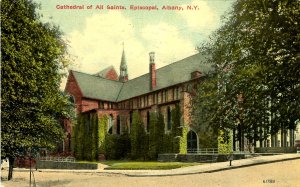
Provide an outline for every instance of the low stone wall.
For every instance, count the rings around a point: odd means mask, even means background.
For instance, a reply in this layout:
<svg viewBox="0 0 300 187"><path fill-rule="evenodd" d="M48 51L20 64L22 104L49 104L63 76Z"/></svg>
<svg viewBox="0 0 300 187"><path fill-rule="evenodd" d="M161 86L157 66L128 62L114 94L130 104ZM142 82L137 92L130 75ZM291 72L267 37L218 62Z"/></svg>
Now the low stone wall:
<svg viewBox="0 0 300 187"><path fill-rule="evenodd" d="M29 157L18 157L15 159L14 166L14 167L19 168L30 168L31 165L31 168L35 168L36 164L36 160L33 158L32 157L31 161Z"/></svg>
<svg viewBox="0 0 300 187"><path fill-rule="evenodd" d="M67 162L49 161L43 161L39 160L35 163L37 164L37 169L80 169L90 169L88 170L94 169L98 169L98 164L85 163Z"/></svg>
<svg viewBox="0 0 300 187"><path fill-rule="evenodd" d="M227 154L159 154L158 157L158 161L167 162L177 161L180 162L201 162L205 163L212 162L221 162L228 161L229 155ZM233 160L245 159L245 154L233 154Z"/></svg>
<svg viewBox="0 0 300 187"><path fill-rule="evenodd" d="M296 153L297 151L296 147L262 147L258 148L254 148L255 153Z"/></svg>

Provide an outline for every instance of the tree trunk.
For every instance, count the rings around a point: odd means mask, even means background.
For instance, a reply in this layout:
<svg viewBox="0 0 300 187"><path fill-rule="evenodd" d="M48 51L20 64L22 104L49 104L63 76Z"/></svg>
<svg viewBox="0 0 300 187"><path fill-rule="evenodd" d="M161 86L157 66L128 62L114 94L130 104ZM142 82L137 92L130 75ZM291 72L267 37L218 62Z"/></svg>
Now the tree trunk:
<svg viewBox="0 0 300 187"><path fill-rule="evenodd" d="M234 128L233 131L233 151L236 151L236 128Z"/></svg>
<svg viewBox="0 0 300 187"><path fill-rule="evenodd" d="M9 157L9 169L8 176L8 180L11 180L13 176L13 172L14 162L15 158L13 157Z"/></svg>
<svg viewBox="0 0 300 187"><path fill-rule="evenodd" d="M244 151L243 146L244 148L243 137L242 126L240 122L238 125L238 137L239 147L239 151Z"/></svg>

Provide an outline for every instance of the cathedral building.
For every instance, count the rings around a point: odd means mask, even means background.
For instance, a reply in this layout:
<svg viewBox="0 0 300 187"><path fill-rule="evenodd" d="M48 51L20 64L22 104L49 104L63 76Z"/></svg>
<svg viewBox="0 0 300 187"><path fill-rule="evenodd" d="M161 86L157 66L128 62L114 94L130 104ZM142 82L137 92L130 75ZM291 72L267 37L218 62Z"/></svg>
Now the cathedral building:
<svg viewBox="0 0 300 187"><path fill-rule="evenodd" d="M188 149L196 150L199 146L199 142L196 134L190 121L189 114L189 108L190 96L194 90L197 84L211 68L209 64L203 64L204 58L201 54L197 54L175 62L161 68L156 69L155 55L154 51L149 53L149 72L134 79L129 79L126 59L124 49L121 59L119 76L113 65L95 74L88 74L71 70L69 74L65 90L73 99L75 104L77 113L83 113L92 110L96 110L99 116L104 115L109 116L110 123L108 132L115 134L121 134L123 129L127 129L130 133L130 125L132 121L132 115L133 111L138 111L145 126L145 131L149 131L150 112L154 111L158 111L163 114L165 122L165 133L171 130L171 111L177 103L181 108L182 117L181 124L189 126L188 138Z"/></svg>
<svg viewBox="0 0 300 187"><path fill-rule="evenodd" d="M149 133L150 113L156 111L160 112L164 117L165 126L164 130L166 134L172 130L171 117L171 110L175 108L175 105L179 105L182 115L180 124L188 126L187 143L187 150L191 152L196 151L200 148L198 135L190 119L190 113L189 109L191 96L195 93L196 86L200 83L208 72L212 70L211 66L207 63L203 63L205 60L204 56L199 53L169 64L161 68L156 69L155 52L149 52L149 62L144 62L149 64L149 72L134 79L130 79L128 74L127 63L124 50L122 51L119 75L113 66L108 67L95 74L89 74L71 70L68 77L65 92L70 95L76 107L76 113L78 114L90 111L96 111L99 117L106 115L109 119L108 133L115 134L121 134L125 128L130 134L133 110L138 112L145 126L145 131ZM257 143L258 147L271 147L292 146L296 135L294 131L290 131L286 134L280 134L273 136L262 142ZM67 134L68 139L64 143L64 150L70 150L70 139L71 135L70 122L66 121L65 126L68 127ZM237 142L233 142L233 148L238 147Z"/></svg>

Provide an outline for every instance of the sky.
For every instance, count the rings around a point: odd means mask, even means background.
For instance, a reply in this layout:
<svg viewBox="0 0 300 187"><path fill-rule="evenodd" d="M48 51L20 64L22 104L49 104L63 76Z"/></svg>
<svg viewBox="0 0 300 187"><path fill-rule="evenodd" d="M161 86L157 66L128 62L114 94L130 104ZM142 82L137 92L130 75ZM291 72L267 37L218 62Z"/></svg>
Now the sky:
<svg viewBox="0 0 300 187"><path fill-rule="evenodd" d="M221 22L221 17L225 12L230 10L233 0L113 0L34 0L41 4L40 13L43 21L52 23L59 26L69 46L68 50L71 55L73 62L70 69L92 74L96 73L112 64L118 72L118 74L124 42L124 47L129 76L129 80L148 72L149 64L149 52L155 52L156 68L162 67L176 61L197 53L196 48L199 44L208 38L209 34L220 26ZM157 6L160 10L130 10L130 5L139 6ZM84 10L72 9L58 9L56 5L84 5ZM180 11L176 10L161 10L162 6L179 6L184 8ZM127 10L107 10L107 5L112 6L124 6ZM186 10L187 5L197 6L196 10ZM98 5L104 5L104 10L94 9ZM61 86L63 88L67 79L63 79ZM93 9L86 9L92 4Z"/></svg>

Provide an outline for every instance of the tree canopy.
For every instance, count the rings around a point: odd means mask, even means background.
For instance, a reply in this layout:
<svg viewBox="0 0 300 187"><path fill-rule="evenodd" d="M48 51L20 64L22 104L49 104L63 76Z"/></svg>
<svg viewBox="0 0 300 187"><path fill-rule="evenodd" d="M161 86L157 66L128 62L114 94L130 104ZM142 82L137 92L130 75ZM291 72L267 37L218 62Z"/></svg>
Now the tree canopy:
<svg viewBox="0 0 300 187"><path fill-rule="evenodd" d="M212 35L208 41L199 47L200 50L208 55L207 61L215 66L215 71L208 76L207 82L202 84L199 88L198 96L194 99L195 103L193 112L195 120L208 121L217 128L224 129L236 129L247 137L252 143L255 140L265 139L268 134L274 134L280 129L294 129L300 118L300 53L299 48L300 44L299 23L300 2L296 0L237 0L233 5L232 10L223 18L224 24ZM206 110L203 115L196 112L202 110Z"/></svg>
<svg viewBox="0 0 300 187"><path fill-rule="evenodd" d="M62 75L61 70L67 65L66 50L66 45L62 38L62 34L59 29L51 24L41 22L36 11L38 5L30 0L11 1L3 0L1 3L1 11L2 25L1 29L2 35L2 44L1 48L2 58L1 74L2 84L2 90L1 103L2 107L1 124L1 147L2 157L14 157L29 148L36 147L54 147L63 137L63 131L59 121L63 118L70 118L70 111L71 107L66 96L61 92L59 88Z"/></svg>

